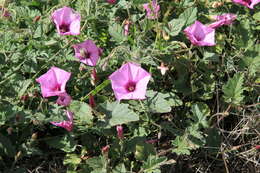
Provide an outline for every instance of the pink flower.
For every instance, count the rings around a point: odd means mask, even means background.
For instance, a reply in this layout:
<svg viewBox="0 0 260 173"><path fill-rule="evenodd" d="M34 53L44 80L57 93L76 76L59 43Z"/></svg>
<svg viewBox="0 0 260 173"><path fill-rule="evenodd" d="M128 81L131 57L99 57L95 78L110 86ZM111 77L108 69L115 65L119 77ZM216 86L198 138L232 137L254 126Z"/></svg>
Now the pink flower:
<svg viewBox="0 0 260 173"><path fill-rule="evenodd" d="M199 21L195 21L195 23L185 29L184 31L187 37L191 42L193 45L202 46L214 46L215 44L215 29L212 28L204 25L200 22Z"/></svg>
<svg viewBox="0 0 260 173"><path fill-rule="evenodd" d="M260 0L231 0L235 3L240 4L247 7L251 9L253 9L254 5L258 4L260 1Z"/></svg>
<svg viewBox="0 0 260 173"><path fill-rule="evenodd" d="M67 7L63 7L54 11L52 14L52 19L56 26L57 30L60 35L79 35L80 33L80 18L81 20L80 14L76 12L71 8Z"/></svg>
<svg viewBox="0 0 260 173"><path fill-rule="evenodd" d="M67 106L70 104L72 99L71 100L71 96L66 93L62 93L64 94L60 94L56 102L56 103L60 105Z"/></svg>
<svg viewBox="0 0 260 173"><path fill-rule="evenodd" d="M72 131L73 127L73 113L69 111L66 111L67 116L68 120L69 121L54 122L49 122L52 124L56 126L65 128L67 131Z"/></svg>
<svg viewBox="0 0 260 173"><path fill-rule="evenodd" d="M109 76L110 81L111 79L112 88L114 92L116 99L120 101L122 99L145 99L145 97L147 85L151 77L150 73L149 73L140 67L140 65L133 63L129 62L121 66L121 68L116 71Z"/></svg>
<svg viewBox="0 0 260 173"><path fill-rule="evenodd" d="M213 16L214 19L217 20L217 21L209 25L208 26L208 27L215 28L219 27L223 25L228 25L232 24L232 22L236 19L236 15L235 14L228 13L221 15L217 16Z"/></svg>
<svg viewBox="0 0 260 173"><path fill-rule="evenodd" d="M146 11L146 15L148 19L157 19L159 14L158 14L160 9L160 5L158 5L156 0L154 0L150 3L147 3L143 4L143 7Z"/></svg>
<svg viewBox="0 0 260 173"><path fill-rule="evenodd" d="M55 67L51 67L47 72L35 80L41 85L41 89L42 95L43 97L58 96L62 94L66 93L65 89L67 81L69 80L71 73L69 72L67 72L59 68Z"/></svg>
<svg viewBox="0 0 260 173"><path fill-rule="evenodd" d="M116 2L116 0L107 0L107 2L111 4L115 4Z"/></svg>
<svg viewBox="0 0 260 173"><path fill-rule="evenodd" d="M87 40L82 43L74 45L73 46L75 53L75 57L79 59L80 61L81 62L87 65L91 66L95 66L99 58L102 53L102 49L98 48L92 40Z"/></svg>
<svg viewBox="0 0 260 173"><path fill-rule="evenodd" d="M123 131L123 126L120 125L116 126L117 134L117 135L119 139L123 139L124 138Z"/></svg>

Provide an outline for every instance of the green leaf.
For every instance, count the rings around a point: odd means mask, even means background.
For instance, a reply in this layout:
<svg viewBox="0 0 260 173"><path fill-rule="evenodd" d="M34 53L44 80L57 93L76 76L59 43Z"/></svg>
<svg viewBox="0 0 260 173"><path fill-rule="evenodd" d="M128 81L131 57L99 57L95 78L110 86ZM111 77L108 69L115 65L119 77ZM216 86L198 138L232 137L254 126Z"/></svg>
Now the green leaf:
<svg viewBox="0 0 260 173"><path fill-rule="evenodd" d="M260 21L260 12L258 12L254 14L253 17L255 20Z"/></svg>
<svg viewBox="0 0 260 173"><path fill-rule="evenodd" d="M243 99L245 97L242 94L245 89L242 85L243 85L244 78L244 74L240 73L238 73L234 75L232 79L231 77L226 84L222 87L222 89L224 93L224 99L227 103L231 103L237 105L239 105Z"/></svg>
<svg viewBox="0 0 260 173"><path fill-rule="evenodd" d="M168 24L169 28L168 33L172 36L177 36L180 32L185 24L185 20L181 19L172 19Z"/></svg>
<svg viewBox="0 0 260 173"><path fill-rule="evenodd" d="M147 99L147 103L149 110L150 111L156 113L163 113L170 112L172 106L180 106L182 105L182 101L180 100L178 96L177 96L173 93L166 93L166 94L150 90L146 92Z"/></svg>
<svg viewBox="0 0 260 173"><path fill-rule="evenodd" d="M114 40L118 42L122 42L122 41L126 40L127 36L126 38L123 34L123 26L119 25L121 24L114 23L110 25L108 30L110 35L111 35Z"/></svg>
<svg viewBox="0 0 260 173"><path fill-rule="evenodd" d="M207 115L209 115L210 111L207 105L206 105L202 103L195 103L197 104L193 104L191 108L192 110L193 116L191 117L195 124L200 125L205 128L208 127Z"/></svg>
<svg viewBox="0 0 260 173"><path fill-rule="evenodd" d="M192 24L197 18L197 8L191 8L193 7L186 9L179 17L178 19L173 19L168 23L169 29L170 30L166 29L166 31L172 36L177 36L182 30L184 26L188 26Z"/></svg>
<svg viewBox="0 0 260 173"><path fill-rule="evenodd" d="M127 171L124 164L123 163L118 165L115 167L116 168L112 170L112 173L126 173Z"/></svg>
<svg viewBox="0 0 260 173"><path fill-rule="evenodd" d="M191 7L187 9L179 16L180 21L181 19L185 21L185 26L188 26L194 23L197 18L197 11L198 11L196 7L195 8Z"/></svg>
<svg viewBox="0 0 260 173"><path fill-rule="evenodd" d="M74 114L74 118L75 120L81 122L79 123L87 124L91 124L93 119L92 110L90 106L86 103L78 101L72 101L70 105L69 111L70 109Z"/></svg>
<svg viewBox="0 0 260 173"><path fill-rule="evenodd" d="M79 156L75 154L67 154L65 157L64 161L63 162L64 165L79 165L81 161L81 160L80 156Z"/></svg>
<svg viewBox="0 0 260 173"><path fill-rule="evenodd" d="M153 173L157 172L159 173L160 171L160 166L164 164L166 162L167 158L165 157L160 157L153 155L149 155L149 156L146 162L144 163L142 168L144 169L144 173Z"/></svg>
<svg viewBox="0 0 260 173"><path fill-rule="evenodd" d="M30 79L23 81L21 86L21 90L20 88L18 95L19 98L24 94L31 83L33 81Z"/></svg>
<svg viewBox="0 0 260 173"><path fill-rule="evenodd" d="M92 173L107 173L106 166L106 161L104 157L100 156L101 157L93 157L86 160L86 164L93 169L91 172Z"/></svg>
<svg viewBox="0 0 260 173"><path fill-rule="evenodd" d="M117 102L108 102L107 100L107 102L100 105L100 110L106 115L104 119L104 126L113 126L121 124L126 124L133 121L137 121L139 120L139 116L134 112L128 108L130 106L127 104L125 104Z"/></svg>
<svg viewBox="0 0 260 173"><path fill-rule="evenodd" d="M174 150L173 148L173 152L174 152L179 155L185 154L190 155L190 150L191 148L188 141L186 136L177 136L173 142L172 140L172 144L177 147Z"/></svg>
<svg viewBox="0 0 260 173"><path fill-rule="evenodd" d="M51 147L62 150L65 152L71 152L75 151L76 147L76 143L70 135L66 134L65 136L60 137L56 137L46 140L46 143Z"/></svg>
<svg viewBox="0 0 260 173"><path fill-rule="evenodd" d="M138 160L142 161L147 159L149 155L155 155L156 153L156 152L153 145L145 142L145 141L142 143L137 143L135 146L135 158Z"/></svg>

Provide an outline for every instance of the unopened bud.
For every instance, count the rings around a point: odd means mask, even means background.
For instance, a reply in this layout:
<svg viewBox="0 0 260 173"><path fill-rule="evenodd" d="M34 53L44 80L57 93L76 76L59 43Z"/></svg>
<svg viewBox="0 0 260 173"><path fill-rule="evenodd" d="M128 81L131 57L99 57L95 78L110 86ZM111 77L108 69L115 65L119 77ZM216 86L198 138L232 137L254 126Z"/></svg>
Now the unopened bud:
<svg viewBox="0 0 260 173"><path fill-rule="evenodd" d="M103 147L102 147L101 151L102 149L102 153L108 153L108 152L110 148L110 147L111 146L107 145Z"/></svg>
<svg viewBox="0 0 260 173"><path fill-rule="evenodd" d="M33 20L34 23L38 22L41 18L41 16L35 16Z"/></svg>
<svg viewBox="0 0 260 173"><path fill-rule="evenodd" d="M117 131L117 135L119 139L123 139L124 138L123 131L123 126L119 125L116 127Z"/></svg>
<svg viewBox="0 0 260 173"><path fill-rule="evenodd" d="M96 106L94 98L91 94L89 97L89 105L93 108Z"/></svg>

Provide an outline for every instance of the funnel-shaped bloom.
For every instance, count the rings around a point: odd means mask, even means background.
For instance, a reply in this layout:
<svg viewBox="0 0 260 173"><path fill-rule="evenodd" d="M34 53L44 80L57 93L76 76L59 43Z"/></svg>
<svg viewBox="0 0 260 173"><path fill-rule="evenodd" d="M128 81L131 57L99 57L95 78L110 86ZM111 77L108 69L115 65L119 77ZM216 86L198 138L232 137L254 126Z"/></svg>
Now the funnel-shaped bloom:
<svg viewBox="0 0 260 173"><path fill-rule="evenodd" d="M93 41L91 40L87 40L82 43L74 45L73 46L75 53L75 57L79 59L80 61L81 62L87 65L91 66L95 66L99 58L102 53L102 49L97 47Z"/></svg>
<svg viewBox="0 0 260 173"><path fill-rule="evenodd" d="M52 14L52 19L56 26L57 30L60 35L79 35L80 33L80 18L81 20L80 14L76 12L72 9L68 7L64 7L54 11Z"/></svg>
<svg viewBox="0 0 260 173"><path fill-rule="evenodd" d="M66 93L65 86L66 88L66 84L70 77L71 73L69 72L67 72L59 68L55 67L51 67L47 72L35 80L41 85L41 89L42 95L43 97L58 96L62 94Z"/></svg>
<svg viewBox="0 0 260 173"><path fill-rule="evenodd" d="M231 0L235 3L240 4L249 8L251 9L255 8L253 7L260 2L260 0Z"/></svg>
<svg viewBox="0 0 260 173"><path fill-rule="evenodd" d="M146 15L148 19L157 19L159 15L160 5L157 4L157 0L153 0L151 3L147 3L143 4L143 7L146 11Z"/></svg>
<svg viewBox="0 0 260 173"><path fill-rule="evenodd" d="M122 99L145 99L145 97L147 85L151 77L150 73L149 73L140 67L140 65L133 63L129 62L121 66L121 68L116 71L109 76L110 81L111 79L112 88L114 92L116 99L120 101Z"/></svg>
<svg viewBox="0 0 260 173"><path fill-rule="evenodd" d="M56 103L60 105L67 106L70 104L72 99L71 100L71 96L66 93L62 93L64 94L60 94L56 102Z"/></svg>
<svg viewBox="0 0 260 173"><path fill-rule="evenodd" d="M195 23L185 29L184 32L187 37L191 42L193 45L202 46L214 46L215 44L215 29L212 28L204 25L200 22L199 21L195 21Z"/></svg>
<svg viewBox="0 0 260 173"><path fill-rule="evenodd" d="M209 25L208 26L212 28L216 28L221 26L224 25L228 25L232 24L232 22L236 19L236 15L235 14L227 13L226 14L215 16L212 17L217 21Z"/></svg>
<svg viewBox="0 0 260 173"><path fill-rule="evenodd" d="M65 128L67 131L72 131L73 127L73 113L69 111L66 111L67 116L68 120L67 121L55 122L49 122L52 124L56 126Z"/></svg>

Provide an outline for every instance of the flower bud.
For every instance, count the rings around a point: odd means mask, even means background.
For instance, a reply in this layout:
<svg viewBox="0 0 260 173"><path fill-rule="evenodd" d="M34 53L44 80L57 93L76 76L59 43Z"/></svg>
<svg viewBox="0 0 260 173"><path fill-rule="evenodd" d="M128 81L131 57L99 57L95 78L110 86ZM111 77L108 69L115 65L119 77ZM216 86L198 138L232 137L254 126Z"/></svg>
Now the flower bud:
<svg viewBox="0 0 260 173"><path fill-rule="evenodd" d="M103 152L101 153L108 153L108 152L110 148L110 146L109 145L105 145L107 146L102 147L101 151Z"/></svg>
<svg viewBox="0 0 260 173"><path fill-rule="evenodd" d="M123 126L119 125L116 127L117 133L117 135L119 139L123 139L124 138L123 133Z"/></svg>
<svg viewBox="0 0 260 173"><path fill-rule="evenodd" d="M94 98L91 94L89 97L89 105L93 108L96 106Z"/></svg>

